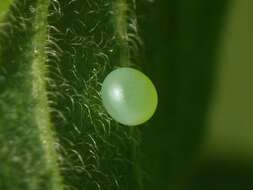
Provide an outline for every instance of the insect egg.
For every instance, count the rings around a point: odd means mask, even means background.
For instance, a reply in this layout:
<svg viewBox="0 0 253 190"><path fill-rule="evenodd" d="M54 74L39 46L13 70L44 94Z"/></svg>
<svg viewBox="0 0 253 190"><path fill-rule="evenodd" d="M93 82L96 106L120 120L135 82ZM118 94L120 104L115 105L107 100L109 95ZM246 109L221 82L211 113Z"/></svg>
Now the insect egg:
<svg viewBox="0 0 253 190"><path fill-rule="evenodd" d="M102 99L103 104L106 110L113 119L120 123L125 125L132 126L139 125L145 122L151 118L155 111L158 103L158 98L156 89L151 80L145 75L141 72L135 69L127 67L123 67L115 70L108 74L104 81L103 81L101 93Z"/></svg>

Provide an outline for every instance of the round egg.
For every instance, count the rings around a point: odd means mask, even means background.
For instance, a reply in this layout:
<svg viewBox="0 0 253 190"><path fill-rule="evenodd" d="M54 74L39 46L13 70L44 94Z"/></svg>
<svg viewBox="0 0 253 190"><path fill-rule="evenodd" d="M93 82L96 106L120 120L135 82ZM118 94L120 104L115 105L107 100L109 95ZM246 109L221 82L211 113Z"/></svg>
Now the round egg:
<svg viewBox="0 0 253 190"><path fill-rule="evenodd" d="M103 104L106 110L113 119L120 123L128 126L132 126L139 125L145 122L150 119L155 112L158 102L158 97L156 89L151 80L145 75L141 72L135 69L127 67L123 67L115 70L108 74L104 81L103 81L101 93L102 99Z"/></svg>

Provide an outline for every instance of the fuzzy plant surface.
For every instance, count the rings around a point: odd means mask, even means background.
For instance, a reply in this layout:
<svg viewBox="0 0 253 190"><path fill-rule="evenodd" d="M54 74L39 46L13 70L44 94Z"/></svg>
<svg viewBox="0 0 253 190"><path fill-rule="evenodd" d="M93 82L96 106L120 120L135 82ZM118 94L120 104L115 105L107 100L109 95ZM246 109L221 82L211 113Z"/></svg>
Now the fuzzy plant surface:
<svg viewBox="0 0 253 190"><path fill-rule="evenodd" d="M101 0L95 1L26 1L16 1L3 7L6 11L1 21L1 126L1 154L0 189L7 189L136 189L141 189L140 175L137 160L137 149L139 141L137 129L119 125L110 118L103 109L99 94L103 78L113 67L133 64L138 46L136 19L134 12L134 2Z"/></svg>
<svg viewBox="0 0 253 190"><path fill-rule="evenodd" d="M203 136L205 112L208 102L215 65L214 59L226 1L216 0L210 2L159 0L153 1L140 0L0 0L0 190L127 190L180 189ZM157 86L160 101L156 116L148 123L138 127L123 126L114 121L106 112L102 104L100 94L101 84L106 75L114 69L122 66L134 67L148 74Z"/></svg>

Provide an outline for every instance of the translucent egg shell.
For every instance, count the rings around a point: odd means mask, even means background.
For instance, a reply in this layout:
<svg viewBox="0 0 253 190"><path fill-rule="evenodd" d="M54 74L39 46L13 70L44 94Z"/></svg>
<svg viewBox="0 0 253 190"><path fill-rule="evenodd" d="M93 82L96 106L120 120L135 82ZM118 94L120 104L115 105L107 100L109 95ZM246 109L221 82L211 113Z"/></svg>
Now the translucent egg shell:
<svg viewBox="0 0 253 190"><path fill-rule="evenodd" d="M108 74L103 83L101 93L103 105L111 117L118 122L125 125L132 126L139 125L145 122L151 118L155 111L158 103L158 97L156 89L151 80L145 75L141 72L135 69L126 67L122 67L115 70Z"/></svg>

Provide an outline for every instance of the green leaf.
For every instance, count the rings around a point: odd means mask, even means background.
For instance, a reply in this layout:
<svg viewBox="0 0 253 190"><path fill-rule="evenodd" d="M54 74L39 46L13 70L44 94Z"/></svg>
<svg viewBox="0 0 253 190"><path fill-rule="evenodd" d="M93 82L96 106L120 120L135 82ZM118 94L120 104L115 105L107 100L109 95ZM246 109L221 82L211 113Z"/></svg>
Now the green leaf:
<svg viewBox="0 0 253 190"><path fill-rule="evenodd" d="M11 4L12 4L13 0L3 0L5 1L1 2L0 7L0 20L1 22L7 13Z"/></svg>
<svg viewBox="0 0 253 190"><path fill-rule="evenodd" d="M51 84L49 84L51 97L54 104L52 107L54 109L53 118L58 136L60 140L60 153L63 158L60 163L63 170L63 175L67 186L75 188L97 189L101 188L106 190L119 189L138 189L141 184L138 174L139 169L136 161L134 149L139 145L138 129L119 125L107 115L102 105L100 95L101 83L106 75L116 66L129 65L133 56L129 49L133 47L128 42L129 32L127 31L129 27L128 19L135 16L129 11L133 3L128 3L124 0L115 1L107 0L98 0L94 1L66 1L52 2L50 10L51 14L49 18L50 37L49 42L49 59ZM133 30L130 34L136 35Z"/></svg>
<svg viewBox="0 0 253 190"><path fill-rule="evenodd" d="M1 150L0 159L4 165L1 170L0 185L4 189L61 189L63 185L70 189L86 188L91 189L141 189L141 180L137 161L138 129L122 126L113 121L106 113L100 101L100 83L106 74L110 72L115 65L133 64L136 42L130 40L137 34L129 27L136 27L132 19L128 22L129 18L133 19L135 15L132 12L133 3L124 1L105 1L99 0L90 2L76 1L52 1L48 9L48 1L27 1L19 2L12 6L6 19L8 23L2 30L1 44L7 44L1 47L1 117L1 133L0 140L4 146ZM15 174L16 178L11 182L11 176ZM52 129L51 120L54 126L55 133Z"/></svg>
<svg viewBox="0 0 253 190"><path fill-rule="evenodd" d="M184 182L203 137L205 122L205 115L211 90L211 86L215 71L214 58L219 39L219 31L221 27L226 1L215 0L211 2L158 0L154 1L141 0L137 1L131 0L24 0L15 2L7 1L0 6L0 152L0 189L18 189L31 190L35 189L52 190L70 189L107 190L179 189ZM102 106L100 95L101 83L107 74L114 69L122 66L131 66L144 71L156 84L159 96L158 112L152 120L143 126L137 127L122 126L111 119Z"/></svg>
<svg viewBox="0 0 253 190"><path fill-rule="evenodd" d="M46 88L46 75L47 71L46 64L45 44L47 37L47 27L48 1L43 1L36 2L32 1L18 2L11 9L7 20L8 24L3 31L6 35L1 36L1 71L0 76L1 81L0 108L0 142L1 146L0 151L0 189L62 189L61 180L57 163L57 157L53 147L56 142L52 131L50 119Z"/></svg>

